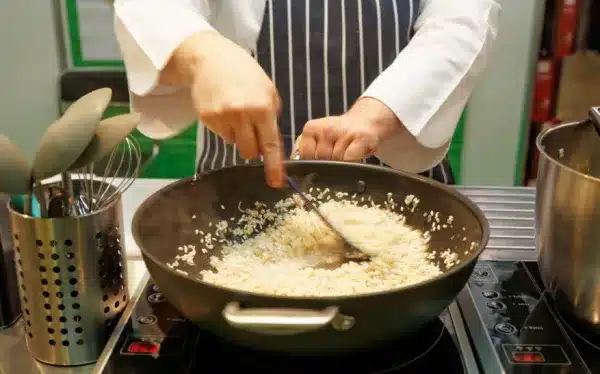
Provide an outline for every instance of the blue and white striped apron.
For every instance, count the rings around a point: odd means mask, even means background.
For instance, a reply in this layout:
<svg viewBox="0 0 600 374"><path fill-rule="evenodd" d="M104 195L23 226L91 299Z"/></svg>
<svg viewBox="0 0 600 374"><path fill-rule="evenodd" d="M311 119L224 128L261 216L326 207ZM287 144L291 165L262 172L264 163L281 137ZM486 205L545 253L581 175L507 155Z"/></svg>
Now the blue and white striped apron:
<svg viewBox="0 0 600 374"><path fill-rule="evenodd" d="M412 35L414 22L419 12L419 0L267 0L262 26L253 55L274 82L282 99L282 111L279 121L287 155L291 152L295 140L308 120L344 113L360 96L368 86L396 57L409 41ZM203 127L199 139L198 171L202 172L213 169L247 162L239 154L234 146L225 143L215 134ZM454 184L452 173L448 160L444 161L423 174L444 183ZM382 164L376 157L371 157L364 162Z"/></svg>

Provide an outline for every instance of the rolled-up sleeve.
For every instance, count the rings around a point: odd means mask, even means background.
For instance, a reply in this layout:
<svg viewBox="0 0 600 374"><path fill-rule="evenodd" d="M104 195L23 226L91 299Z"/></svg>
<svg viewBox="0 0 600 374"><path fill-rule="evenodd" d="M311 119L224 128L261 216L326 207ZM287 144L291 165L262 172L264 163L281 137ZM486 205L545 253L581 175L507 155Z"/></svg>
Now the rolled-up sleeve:
<svg viewBox="0 0 600 374"><path fill-rule="evenodd" d="M199 31L212 29L210 22L210 8L208 0L116 0L115 5L115 16L114 23L115 33L126 69L128 85L131 92L131 108L142 116L138 129L147 136L156 139L170 138L184 130L197 118L192 104L189 89L185 87L159 85L160 73L165 67L174 51L186 38Z"/></svg>
<svg viewBox="0 0 600 374"><path fill-rule="evenodd" d="M458 121L472 91L477 77L484 67L491 45L497 33L497 20L500 7L494 0L464 0L459 2L444 0L424 0L421 4L420 13L415 23L415 35L390 66L368 87L363 96L375 98L383 103L394 112L404 127L397 136L384 143L375 155L394 168L416 172L420 172L433 166L445 156Z"/></svg>

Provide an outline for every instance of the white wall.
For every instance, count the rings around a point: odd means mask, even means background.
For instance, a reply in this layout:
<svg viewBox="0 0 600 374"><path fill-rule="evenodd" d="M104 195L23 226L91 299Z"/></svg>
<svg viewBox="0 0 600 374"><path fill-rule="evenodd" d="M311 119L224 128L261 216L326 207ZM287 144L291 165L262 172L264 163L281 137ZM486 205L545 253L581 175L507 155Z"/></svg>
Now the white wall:
<svg viewBox="0 0 600 374"><path fill-rule="evenodd" d="M2 9L0 13L0 133L8 136L20 147L30 160L32 160L39 141L47 127L58 117L58 91L60 61L53 5L54 1L24 0L9 0L2 2Z"/></svg>
<svg viewBox="0 0 600 374"><path fill-rule="evenodd" d="M545 0L498 0L502 8L499 20L499 32L486 67L469 103L466 117L461 182L465 184L488 185L513 185L520 151L519 145L524 126L528 126L531 99L530 90L541 38L541 30ZM526 137L523 141L527 144Z"/></svg>

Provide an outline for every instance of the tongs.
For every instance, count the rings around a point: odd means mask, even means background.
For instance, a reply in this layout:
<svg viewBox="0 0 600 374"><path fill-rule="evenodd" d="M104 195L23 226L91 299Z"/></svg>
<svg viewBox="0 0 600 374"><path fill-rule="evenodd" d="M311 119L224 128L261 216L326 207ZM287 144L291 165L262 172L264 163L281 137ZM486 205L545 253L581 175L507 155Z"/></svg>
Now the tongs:
<svg viewBox="0 0 600 374"><path fill-rule="evenodd" d="M338 236L341 238L344 243L343 261L340 263L352 262L360 262L367 261L371 258L369 255L352 244L318 208L302 191L302 190L292 178L287 176L288 184L299 196L303 200L305 207L316 214L321 220L325 224Z"/></svg>

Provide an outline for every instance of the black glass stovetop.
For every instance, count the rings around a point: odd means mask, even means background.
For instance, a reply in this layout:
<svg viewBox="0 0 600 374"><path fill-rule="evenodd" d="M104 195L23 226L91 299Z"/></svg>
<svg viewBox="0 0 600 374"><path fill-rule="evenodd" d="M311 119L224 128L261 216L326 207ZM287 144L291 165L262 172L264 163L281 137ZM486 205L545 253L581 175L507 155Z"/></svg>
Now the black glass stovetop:
<svg viewBox="0 0 600 374"><path fill-rule="evenodd" d="M600 373L600 335L584 326L568 313L560 300L556 301L549 291L545 290L537 264L533 262L505 261L478 261L468 284L468 290L462 292L459 298L459 304L463 313L466 327L470 335L483 372L502 373L559 373L563 374Z"/></svg>
<svg viewBox="0 0 600 374"><path fill-rule="evenodd" d="M157 287L149 282L136 305L126 326L103 369L102 373L142 373L146 374L221 373L229 372L253 373L366 373L466 373L450 314L446 311L437 319L409 337L395 341L368 352L359 352L344 356L315 358L309 357L287 356L257 351L226 342L200 329L182 317L168 302Z"/></svg>
<svg viewBox="0 0 600 374"><path fill-rule="evenodd" d="M150 282L145 287L113 349L104 364L102 373L167 373L171 374L240 372L245 373L441 373L473 373L473 366L464 364L465 353L457 339L457 331L463 331L462 322L457 326L448 311L412 336L397 340L371 351L330 358L293 357L255 351L226 342L202 330L182 317L168 302L157 287ZM600 335L588 329L567 313L562 312L550 294L545 291L535 262L501 261L479 261L465 289L458 298L464 324L477 357L478 371L485 373L504 373L575 374L600 373Z"/></svg>

